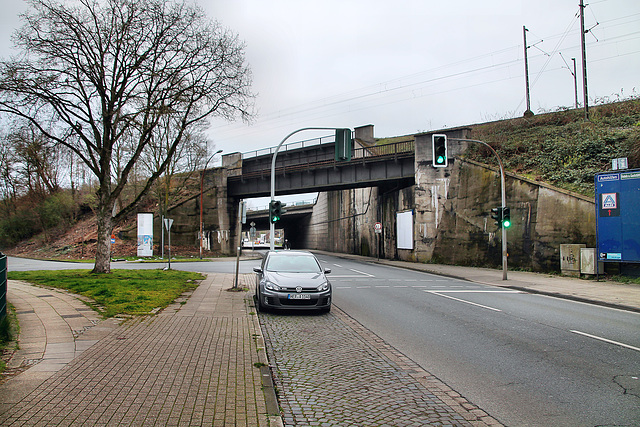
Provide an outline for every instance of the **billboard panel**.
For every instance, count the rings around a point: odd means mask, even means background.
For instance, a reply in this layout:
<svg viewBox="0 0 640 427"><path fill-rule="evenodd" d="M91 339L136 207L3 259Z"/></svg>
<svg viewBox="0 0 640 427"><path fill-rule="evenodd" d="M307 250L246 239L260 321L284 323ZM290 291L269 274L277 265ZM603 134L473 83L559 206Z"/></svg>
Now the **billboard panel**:
<svg viewBox="0 0 640 427"><path fill-rule="evenodd" d="M640 262L640 170L630 170L596 174L595 181L596 225L598 260L602 261L623 262Z"/></svg>
<svg viewBox="0 0 640 427"><path fill-rule="evenodd" d="M409 210L411 211L400 212L396 212L397 239L397 249L406 249L413 250L414 246L413 225L413 211Z"/></svg>
<svg viewBox="0 0 640 427"><path fill-rule="evenodd" d="M139 213L137 218L138 222L138 230L137 235L138 239L137 248L137 256L144 257L149 257L153 256L153 213Z"/></svg>

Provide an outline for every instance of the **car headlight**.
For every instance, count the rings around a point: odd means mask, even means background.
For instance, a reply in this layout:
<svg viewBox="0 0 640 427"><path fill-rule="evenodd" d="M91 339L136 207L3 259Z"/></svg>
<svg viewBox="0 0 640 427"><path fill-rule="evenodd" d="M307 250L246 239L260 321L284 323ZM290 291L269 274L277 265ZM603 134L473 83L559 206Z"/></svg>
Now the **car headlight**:
<svg viewBox="0 0 640 427"><path fill-rule="evenodd" d="M325 291L329 289L329 282L324 282L324 283L319 286L318 286L317 290L320 291Z"/></svg>
<svg viewBox="0 0 640 427"><path fill-rule="evenodd" d="M269 290L278 291L280 290L280 287L277 285L269 281L265 281L264 283L264 287Z"/></svg>

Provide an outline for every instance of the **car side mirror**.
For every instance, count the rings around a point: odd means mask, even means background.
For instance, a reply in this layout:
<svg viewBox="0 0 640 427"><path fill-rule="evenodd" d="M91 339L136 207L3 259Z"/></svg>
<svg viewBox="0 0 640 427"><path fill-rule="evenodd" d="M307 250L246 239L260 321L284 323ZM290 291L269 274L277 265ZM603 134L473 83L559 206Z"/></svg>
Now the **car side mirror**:
<svg viewBox="0 0 640 427"><path fill-rule="evenodd" d="M254 267L253 270L256 273L261 273L259 274L263 273L263 270L259 267Z"/></svg>
<svg viewBox="0 0 640 427"><path fill-rule="evenodd" d="M329 274L331 273L331 269L325 269L324 272L324 274Z"/></svg>

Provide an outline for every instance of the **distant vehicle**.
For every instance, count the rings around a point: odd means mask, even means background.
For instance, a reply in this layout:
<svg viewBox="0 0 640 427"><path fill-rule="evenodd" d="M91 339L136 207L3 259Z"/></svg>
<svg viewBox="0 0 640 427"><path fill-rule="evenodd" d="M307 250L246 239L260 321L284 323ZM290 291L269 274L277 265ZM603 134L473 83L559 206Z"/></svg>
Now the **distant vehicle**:
<svg viewBox="0 0 640 427"><path fill-rule="evenodd" d="M326 276L331 270L322 268L319 261L312 253L305 251L268 251L264 256L260 267L255 267L256 277L256 291L255 295L257 308L261 311L269 309L316 310L327 312L331 310L332 288Z"/></svg>

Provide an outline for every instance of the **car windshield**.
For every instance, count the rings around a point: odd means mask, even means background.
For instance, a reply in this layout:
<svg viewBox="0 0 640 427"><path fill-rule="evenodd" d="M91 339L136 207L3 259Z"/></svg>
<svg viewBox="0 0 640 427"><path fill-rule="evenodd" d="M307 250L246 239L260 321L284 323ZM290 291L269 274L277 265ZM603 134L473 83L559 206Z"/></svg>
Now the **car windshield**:
<svg viewBox="0 0 640 427"><path fill-rule="evenodd" d="M320 272L320 268L316 260L313 256L294 256L286 255L288 256L281 255L283 256L272 256L268 259L268 263L266 267L267 271L284 272L311 273L316 273Z"/></svg>

